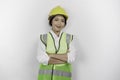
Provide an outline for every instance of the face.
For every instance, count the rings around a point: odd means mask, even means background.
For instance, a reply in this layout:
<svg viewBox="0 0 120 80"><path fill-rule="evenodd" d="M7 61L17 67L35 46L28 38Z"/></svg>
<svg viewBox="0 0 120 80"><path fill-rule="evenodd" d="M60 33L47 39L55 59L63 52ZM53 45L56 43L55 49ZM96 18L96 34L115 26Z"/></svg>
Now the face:
<svg viewBox="0 0 120 80"><path fill-rule="evenodd" d="M59 15L58 15L54 17L52 21L52 30L55 32L60 32L65 26L65 18L63 16Z"/></svg>

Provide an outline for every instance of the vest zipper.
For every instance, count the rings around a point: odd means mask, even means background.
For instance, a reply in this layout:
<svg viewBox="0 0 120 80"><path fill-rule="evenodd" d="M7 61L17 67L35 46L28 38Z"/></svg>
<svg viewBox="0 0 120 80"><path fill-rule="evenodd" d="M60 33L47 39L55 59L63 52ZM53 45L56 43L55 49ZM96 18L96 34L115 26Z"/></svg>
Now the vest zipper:
<svg viewBox="0 0 120 80"><path fill-rule="evenodd" d="M51 79L52 80L53 80L53 75L54 67L54 63L52 67Z"/></svg>
<svg viewBox="0 0 120 80"><path fill-rule="evenodd" d="M59 50L60 46L60 42L63 34L63 31L62 33L59 40L59 45L58 50L55 44L55 42L54 38L50 32L49 32L53 40L55 49L56 50L55 53L57 54ZM51 80L53 80L53 73L54 69L54 65L53 63L52 70L52 74L51 72L52 76L51 74Z"/></svg>

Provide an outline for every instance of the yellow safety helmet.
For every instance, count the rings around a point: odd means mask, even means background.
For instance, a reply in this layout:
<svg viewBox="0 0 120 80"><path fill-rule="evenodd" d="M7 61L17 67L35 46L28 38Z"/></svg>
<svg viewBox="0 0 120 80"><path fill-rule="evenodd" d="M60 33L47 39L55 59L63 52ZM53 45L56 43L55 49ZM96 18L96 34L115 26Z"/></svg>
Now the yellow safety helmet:
<svg viewBox="0 0 120 80"><path fill-rule="evenodd" d="M58 14L62 15L66 17L66 19L68 19L68 15L64 9L60 6L57 6L55 7L51 10L49 14L48 19L48 21L50 17Z"/></svg>

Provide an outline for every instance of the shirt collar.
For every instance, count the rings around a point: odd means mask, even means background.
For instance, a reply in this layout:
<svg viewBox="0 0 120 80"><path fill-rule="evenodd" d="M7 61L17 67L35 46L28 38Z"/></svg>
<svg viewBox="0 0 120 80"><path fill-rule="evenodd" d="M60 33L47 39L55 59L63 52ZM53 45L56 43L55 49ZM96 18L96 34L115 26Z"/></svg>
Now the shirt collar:
<svg viewBox="0 0 120 80"><path fill-rule="evenodd" d="M56 34L52 31L54 30L50 30L50 32L53 36L55 38L59 38L63 32L64 31L60 31L60 33L58 37Z"/></svg>

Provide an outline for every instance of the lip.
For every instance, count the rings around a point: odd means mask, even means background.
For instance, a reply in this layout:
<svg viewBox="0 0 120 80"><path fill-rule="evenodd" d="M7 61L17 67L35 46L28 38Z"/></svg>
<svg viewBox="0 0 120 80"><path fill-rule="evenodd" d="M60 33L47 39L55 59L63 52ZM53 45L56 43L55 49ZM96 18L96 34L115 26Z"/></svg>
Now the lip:
<svg viewBox="0 0 120 80"><path fill-rule="evenodd" d="M56 26L57 28L61 28L61 26Z"/></svg>

